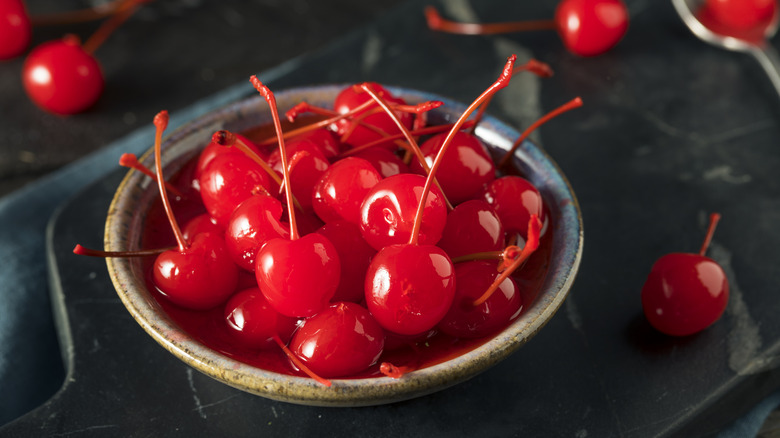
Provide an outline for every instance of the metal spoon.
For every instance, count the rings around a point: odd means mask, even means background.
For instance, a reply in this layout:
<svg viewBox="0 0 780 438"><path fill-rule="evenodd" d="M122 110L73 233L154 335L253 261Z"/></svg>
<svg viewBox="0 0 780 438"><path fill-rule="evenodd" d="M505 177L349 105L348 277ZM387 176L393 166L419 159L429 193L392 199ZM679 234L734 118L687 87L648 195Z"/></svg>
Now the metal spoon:
<svg viewBox="0 0 780 438"><path fill-rule="evenodd" d="M695 14L701 4L701 0L672 0L675 9L689 29L700 39L712 45L734 51L745 52L754 56L766 72L779 95L780 95L780 57L775 49L768 43L768 39L775 35L778 29L778 18L780 14L776 11L770 22L764 26L762 38L756 40L725 35L708 28Z"/></svg>

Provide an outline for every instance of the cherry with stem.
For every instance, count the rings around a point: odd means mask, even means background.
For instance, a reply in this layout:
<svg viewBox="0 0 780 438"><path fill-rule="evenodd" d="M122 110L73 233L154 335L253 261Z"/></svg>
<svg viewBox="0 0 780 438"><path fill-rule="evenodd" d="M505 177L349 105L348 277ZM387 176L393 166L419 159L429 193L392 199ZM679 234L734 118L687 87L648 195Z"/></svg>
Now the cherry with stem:
<svg viewBox="0 0 780 438"><path fill-rule="evenodd" d="M269 105L280 149L283 176L290 226L289 240L281 238L270 239L257 253L255 271L259 287L272 307L281 314L292 317L308 317L314 315L325 307L337 289L341 268L336 249L328 239L316 233L300 236L294 211L287 155L284 138L274 95L255 75L249 80Z"/></svg>

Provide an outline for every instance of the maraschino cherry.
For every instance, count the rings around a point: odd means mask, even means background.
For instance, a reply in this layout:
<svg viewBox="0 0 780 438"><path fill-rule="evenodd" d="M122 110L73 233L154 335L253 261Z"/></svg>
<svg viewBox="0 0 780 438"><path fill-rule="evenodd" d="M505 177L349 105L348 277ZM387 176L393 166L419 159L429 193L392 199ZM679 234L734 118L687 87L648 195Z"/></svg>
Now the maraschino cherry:
<svg viewBox="0 0 780 438"><path fill-rule="evenodd" d="M156 128L155 147L155 159L158 187L160 191L164 209L169 220L177 242L177 248L161 253L155 261L152 273L154 284L162 294L177 305L190 309L208 309L223 303L235 290L238 280L238 269L228 255L222 236L206 232L195 235L192 241L186 241L174 217L162 175L161 150L161 136L168 122L168 114L164 111L157 114L153 120Z"/></svg>
<svg viewBox="0 0 780 438"><path fill-rule="evenodd" d="M47 42L35 48L28 56L23 65L22 77L25 90L32 101L40 107L55 114L64 115L76 114L89 108L96 103L104 88L104 79L101 67L92 54L119 25L132 15L143 0L133 0L133 7L126 8L110 18L82 45L75 35L67 35L61 40Z"/></svg>
<svg viewBox="0 0 780 438"><path fill-rule="evenodd" d="M288 342L297 326L297 319L283 316L277 313L269 304L258 288L254 287L237 292L227 302L224 309L224 317L231 335L243 346L255 349L266 349L277 346L273 338L277 336Z"/></svg>
<svg viewBox="0 0 780 438"><path fill-rule="evenodd" d="M450 307L455 293L455 282L454 267L450 258L443 250L430 244L417 244L426 201L433 185L434 177L450 144L466 119L482 104L500 89L508 84L516 57L512 55L508 60L499 78L471 104L455 123L440 148L432 165L421 194L409 242L405 244L393 244L382 248L373 259L367 271L365 286L366 303L369 310L383 328L402 335L417 335L433 328L444 316Z"/></svg>
<svg viewBox="0 0 780 438"><path fill-rule="evenodd" d="M0 5L0 60L10 59L20 55L25 51L29 44L31 39L32 29L31 23L24 4L23 0L4 0Z"/></svg>
<svg viewBox="0 0 780 438"><path fill-rule="evenodd" d="M705 329L718 320L727 307L729 296L729 283L724 271L718 263L705 256L720 215L715 213L710 216L710 222L705 239L698 254L686 253L673 253L662 256L654 264L641 292L641 297L644 314L652 326L663 333L674 336L684 336L693 334Z"/></svg>
<svg viewBox="0 0 780 438"><path fill-rule="evenodd" d="M581 56L594 56L604 53L616 45L627 31L629 19L628 11L622 0L562 0L557 6L553 20L542 20L485 24L473 23L458 23L443 19L433 7L425 8L425 15L430 29L452 33L475 35L540 30L556 30L568 51Z"/></svg>
<svg viewBox="0 0 780 438"><path fill-rule="evenodd" d="M279 238L270 239L257 253L255 272L260 289L273 308L281 314L292 317L308 317L314 315L326 306L338 287L341 269L337 251L329 240L316 232L301 237L298 231L294 209L286 148L274 94L253 75L250 81L267 102L270 108L279 145L286 200L290 224L290 240Z"/></svg>
<svg viewBox="0 0 780 438"><path fill-rule="evenodd" d="M705 14L723 27L739 30L743 30L758 26L766 25L778 11L778 4L777 0L706 0L699 14Z"/></svg>
<svg viewBox="0 0 780 438"><path fill-rule="evenodd" d="M310 370L324 377L338 377L352 375L368 368L377 362L383 350L385 335L383 330L367 310L358 304L347 302L333 303L312 317L305 320L302 325L295 333L290 343L290 349Z"/></svg>

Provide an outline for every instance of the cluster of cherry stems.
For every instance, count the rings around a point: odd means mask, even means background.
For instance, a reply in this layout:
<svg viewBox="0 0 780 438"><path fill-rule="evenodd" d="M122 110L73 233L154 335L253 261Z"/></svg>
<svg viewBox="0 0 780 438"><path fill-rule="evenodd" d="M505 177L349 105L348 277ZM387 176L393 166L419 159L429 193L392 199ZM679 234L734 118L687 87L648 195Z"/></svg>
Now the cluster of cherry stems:
<svg viewBox="0 0 780 438"><path fill-rule="evenodd" d="M143 170L156 179L178 245L157 255L152 274L154 285L169 301L188 309L202 310L224 305L224 320L238 344L258 349L282 347L297 368L328 385L326 378L353 375L375 364L383 352L388 335L412 340L437 330L459 338L480 338L502 329L519 316L523 307L520 289L511 276L537 249L547 218L539 190L521 176L497 176L497 169L483 143L472 133L492 96L508 84L513 74L523 71L549 77L549 67L534 60L515 68L515 56L510 57L499 78L473 102L453 125L426 126L427 112L442 105L434 101L410 105L375 82L346 87L335 99L333 111L300 103L285 113L291 121L306 111L323 119L283 133L273 93L253 76L252 83L269 104L277 136L255 143L240 134L219 130L199 156L191 188L198 191L206 212L179 228L167 192L178 189L161 179L160 144L168 113L156 115L155 172L144 169L132 155L122 156L122 165ZM515 149L533 129L561 113L583 105L579 97L544 116L517 139ZM77 246L75 253L108 256L148 255L150 251L118 254L100 253ZM241 271L255 273L256 287L238 286ZM386 374L399 377L405 370L388 363L380 367ZM498 166L510 163L512 148Z"/></svg>

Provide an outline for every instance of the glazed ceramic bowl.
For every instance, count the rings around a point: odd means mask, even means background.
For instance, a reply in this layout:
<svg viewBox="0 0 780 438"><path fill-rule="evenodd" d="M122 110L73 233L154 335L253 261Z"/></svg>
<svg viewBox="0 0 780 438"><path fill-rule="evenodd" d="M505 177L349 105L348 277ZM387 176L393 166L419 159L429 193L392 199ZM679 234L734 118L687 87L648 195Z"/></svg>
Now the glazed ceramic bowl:
<svg viewBox="0 0 780 438"><path fill-rule="evenodd" d="M390 403L429 394L471 378L510 355L541 330L562 304L573 282L580 263L583 240L581 216L574 193L555 163L539 148L526 141L515 155L515 163L521 173L539 189L548 206L552 236L550 266L535 299L525 305L524 313L504 330L474 349L450 360L411 372L398 379L387 377L332 379L333 386L326 387L309 378L277 373L255 367L231 358L200 343L176 324L146 287L143 263L137 258L108 259L108 270L120 298L133 317L151 337L185 363L211 377L239 389L265 397L298 404L328 406L360 406ZM172 175L209 143L212 133L223 128L239 133L271 121L268 105L258 96L235 103L191 122L174 132L164 141L162 157L165 175ZM118 188L110 208L105 229L105 248L110 251L139 250L145 220L151 204L159 196L156 185L139 172L130 171ZM329 107L343 86L328 85L293 89L275 93L280 113L304 100L314 105ZM487 116L475 132L496 156L511 146L519 132L499 121ZM410 102L440 100L446 104L430 115L431 124L452 123L466 107L461 104L429 93L389 87L390 91ZM150 166L154 165L151 151L141 160Z"/></svg>

